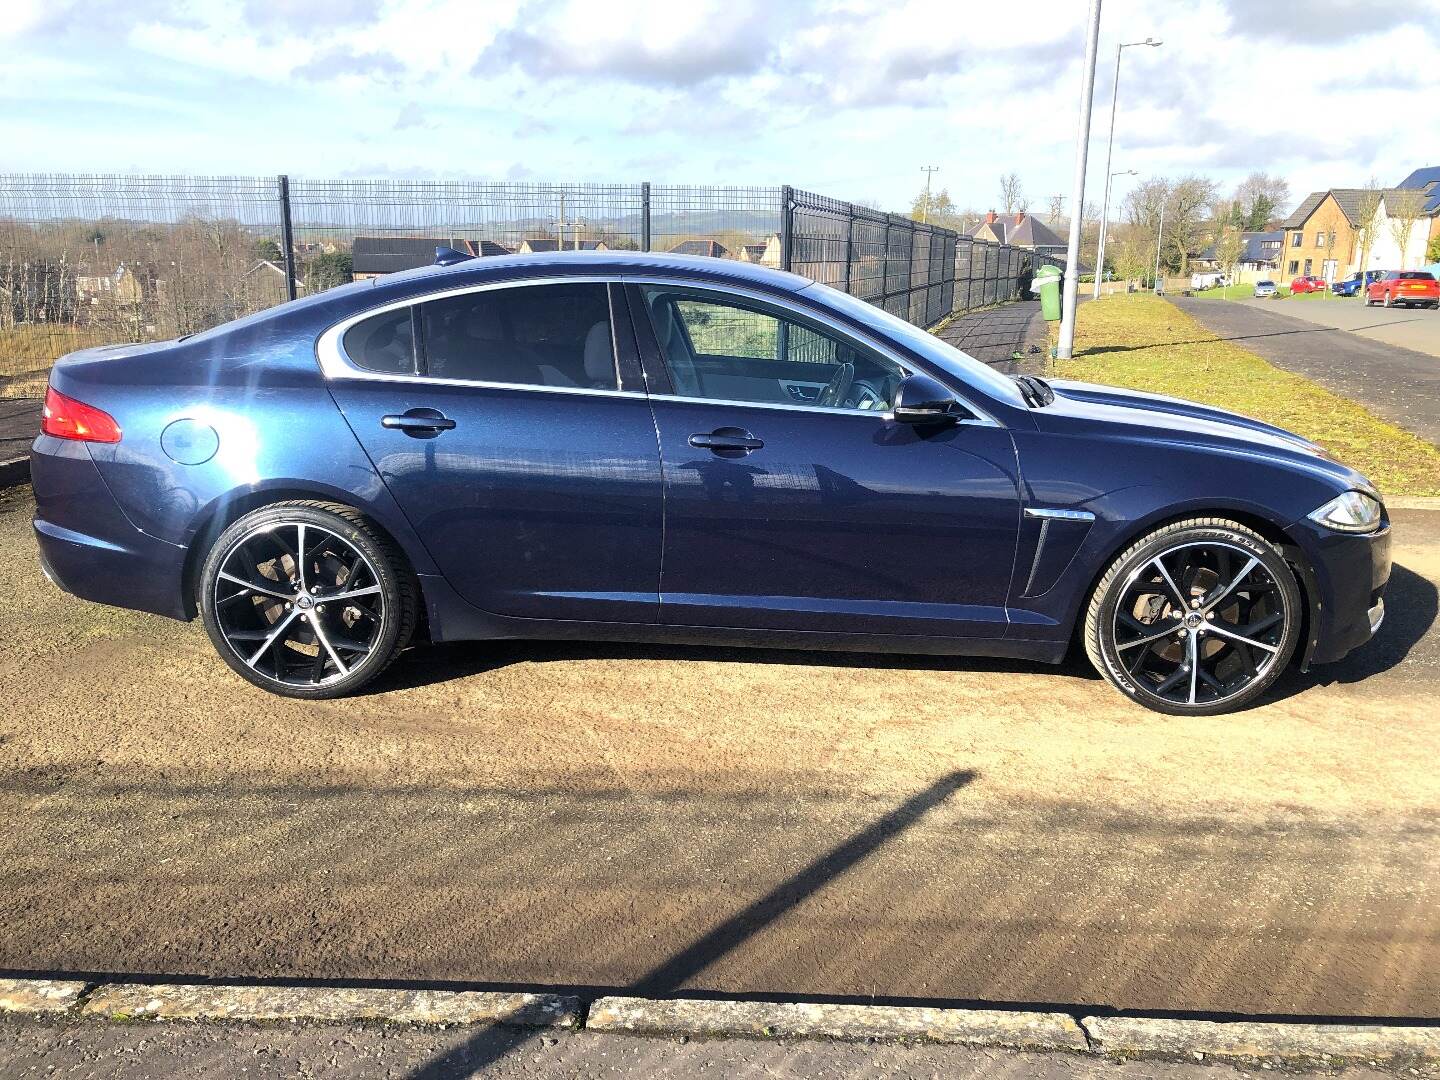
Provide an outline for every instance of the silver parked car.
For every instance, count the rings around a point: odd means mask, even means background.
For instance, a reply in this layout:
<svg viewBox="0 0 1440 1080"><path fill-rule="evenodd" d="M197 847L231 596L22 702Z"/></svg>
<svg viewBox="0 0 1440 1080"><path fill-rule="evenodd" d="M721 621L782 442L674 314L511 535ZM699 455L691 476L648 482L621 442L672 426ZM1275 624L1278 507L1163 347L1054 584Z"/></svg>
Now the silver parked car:
<svg viewBox="0 0 1440 1080"><path fill-rule="evenodd" d="M1253 290L1253 298L1271 298L1277 295L1277 286L1273 281L1265 280L1261 280L1256 283Z"/></svg>

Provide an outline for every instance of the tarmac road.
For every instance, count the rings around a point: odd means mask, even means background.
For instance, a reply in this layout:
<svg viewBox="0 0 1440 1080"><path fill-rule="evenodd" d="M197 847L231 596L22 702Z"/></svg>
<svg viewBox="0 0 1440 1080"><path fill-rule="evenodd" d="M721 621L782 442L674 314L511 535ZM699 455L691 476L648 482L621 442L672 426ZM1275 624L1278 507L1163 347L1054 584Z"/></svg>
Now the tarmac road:
<svg viewBox="0 0 1440 1080"><path fill-rule="evenodd" d="M1270 702L1237 716L1176 721L1128 706L1079 662L1059 669L1021 663L524 643L412 651L371 695L306 704L269 696L229 674L197 627L74 601L47 585L35 564L28 496L11 492L0 503L0 903L0 967L5 974L84 973L402 981L917 1000L1058 1003L1168 1010L1416 1017L1440 1015L1440 630L1440 512L1396 513L1396 570L1381 638L1342 664L1289 679Z"/></svg>

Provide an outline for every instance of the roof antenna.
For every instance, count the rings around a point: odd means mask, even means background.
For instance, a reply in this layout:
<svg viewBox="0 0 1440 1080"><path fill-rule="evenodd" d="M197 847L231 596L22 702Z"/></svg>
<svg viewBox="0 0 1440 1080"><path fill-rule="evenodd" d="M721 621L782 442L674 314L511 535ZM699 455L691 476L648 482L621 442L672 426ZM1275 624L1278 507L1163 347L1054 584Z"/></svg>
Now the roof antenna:
<svg viewBox="0 0 1440 1080"><path fill-rule="evenodd" d="M475 258L475 256L447 246L437 245L435 249L434 265L448 266Z"/></svg>

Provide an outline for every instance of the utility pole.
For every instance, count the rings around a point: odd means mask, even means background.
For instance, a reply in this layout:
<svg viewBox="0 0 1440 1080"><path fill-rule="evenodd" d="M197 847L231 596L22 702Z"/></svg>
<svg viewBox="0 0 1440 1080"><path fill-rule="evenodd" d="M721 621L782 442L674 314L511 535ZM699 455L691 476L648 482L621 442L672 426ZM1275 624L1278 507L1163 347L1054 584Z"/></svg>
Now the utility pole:
<svg viewBox="0 0 1440 1080"><path fill-rule="evenodd" d="M1112 91L1112 102L1105 168L1107 176L1102 206L1102 213L1097 252L1097 263L1093 294L1093 298L1099 298L1101 281L1103 274L1105 245L1110 203L1111 181L1111 170L1121 60L1123 49L1127 47L1140 46L1158 47L1163 43L1148 37L1143 41L1117 44L1114 79Z"/></svg>
<svg viewBox="0 0 1440 1080"><path fill-rule="evenodd" d="M1090 0L1085 58L1082 70L1082 86L1077 127L1075 159L1071 198L1072 206L1083 209L1085 198L1085 180L1096 61L1101 12L1101 0ZM1067 263L1063 286L1062 315L1056 352L1057 359L1069 359L1073 357L1080 257L1081 223L1073 212L1067 250Z"/></svg>
<svg viewBox="0 0 1440 1080"><path fill-rule="evenodd" d="M561 251L565 250L564 228L574 228L574 250L578 251L580 242L579 230L586 223L581 220L566 220L564 195L560 195L560 212L557 220L551 223L557 229L557 249Z"/></svg>
<svg viewBox="0 0 1440 1080"><path fill-rule="evenodd" d="M931 177L933 173L939 171L939 167L931 166L925 166L920 168L926 175L924 192L922 204L922 215L921 219L922 223L928 223L928 213L930 201L931 183Z"/></svg>

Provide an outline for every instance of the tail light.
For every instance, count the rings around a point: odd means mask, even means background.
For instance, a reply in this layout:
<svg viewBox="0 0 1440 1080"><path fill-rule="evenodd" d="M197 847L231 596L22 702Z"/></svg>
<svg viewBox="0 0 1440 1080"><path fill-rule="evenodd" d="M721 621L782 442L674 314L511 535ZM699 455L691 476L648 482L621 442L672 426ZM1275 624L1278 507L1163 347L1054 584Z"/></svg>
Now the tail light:
<svg viewBox="0 0 1440 1080"><path fill-rule="evenodd" d="M102 410L59 392L48 386L42 412L41 430L45 434L64 439L115 444L121 440L121 430L115 419Z"/></svg>

